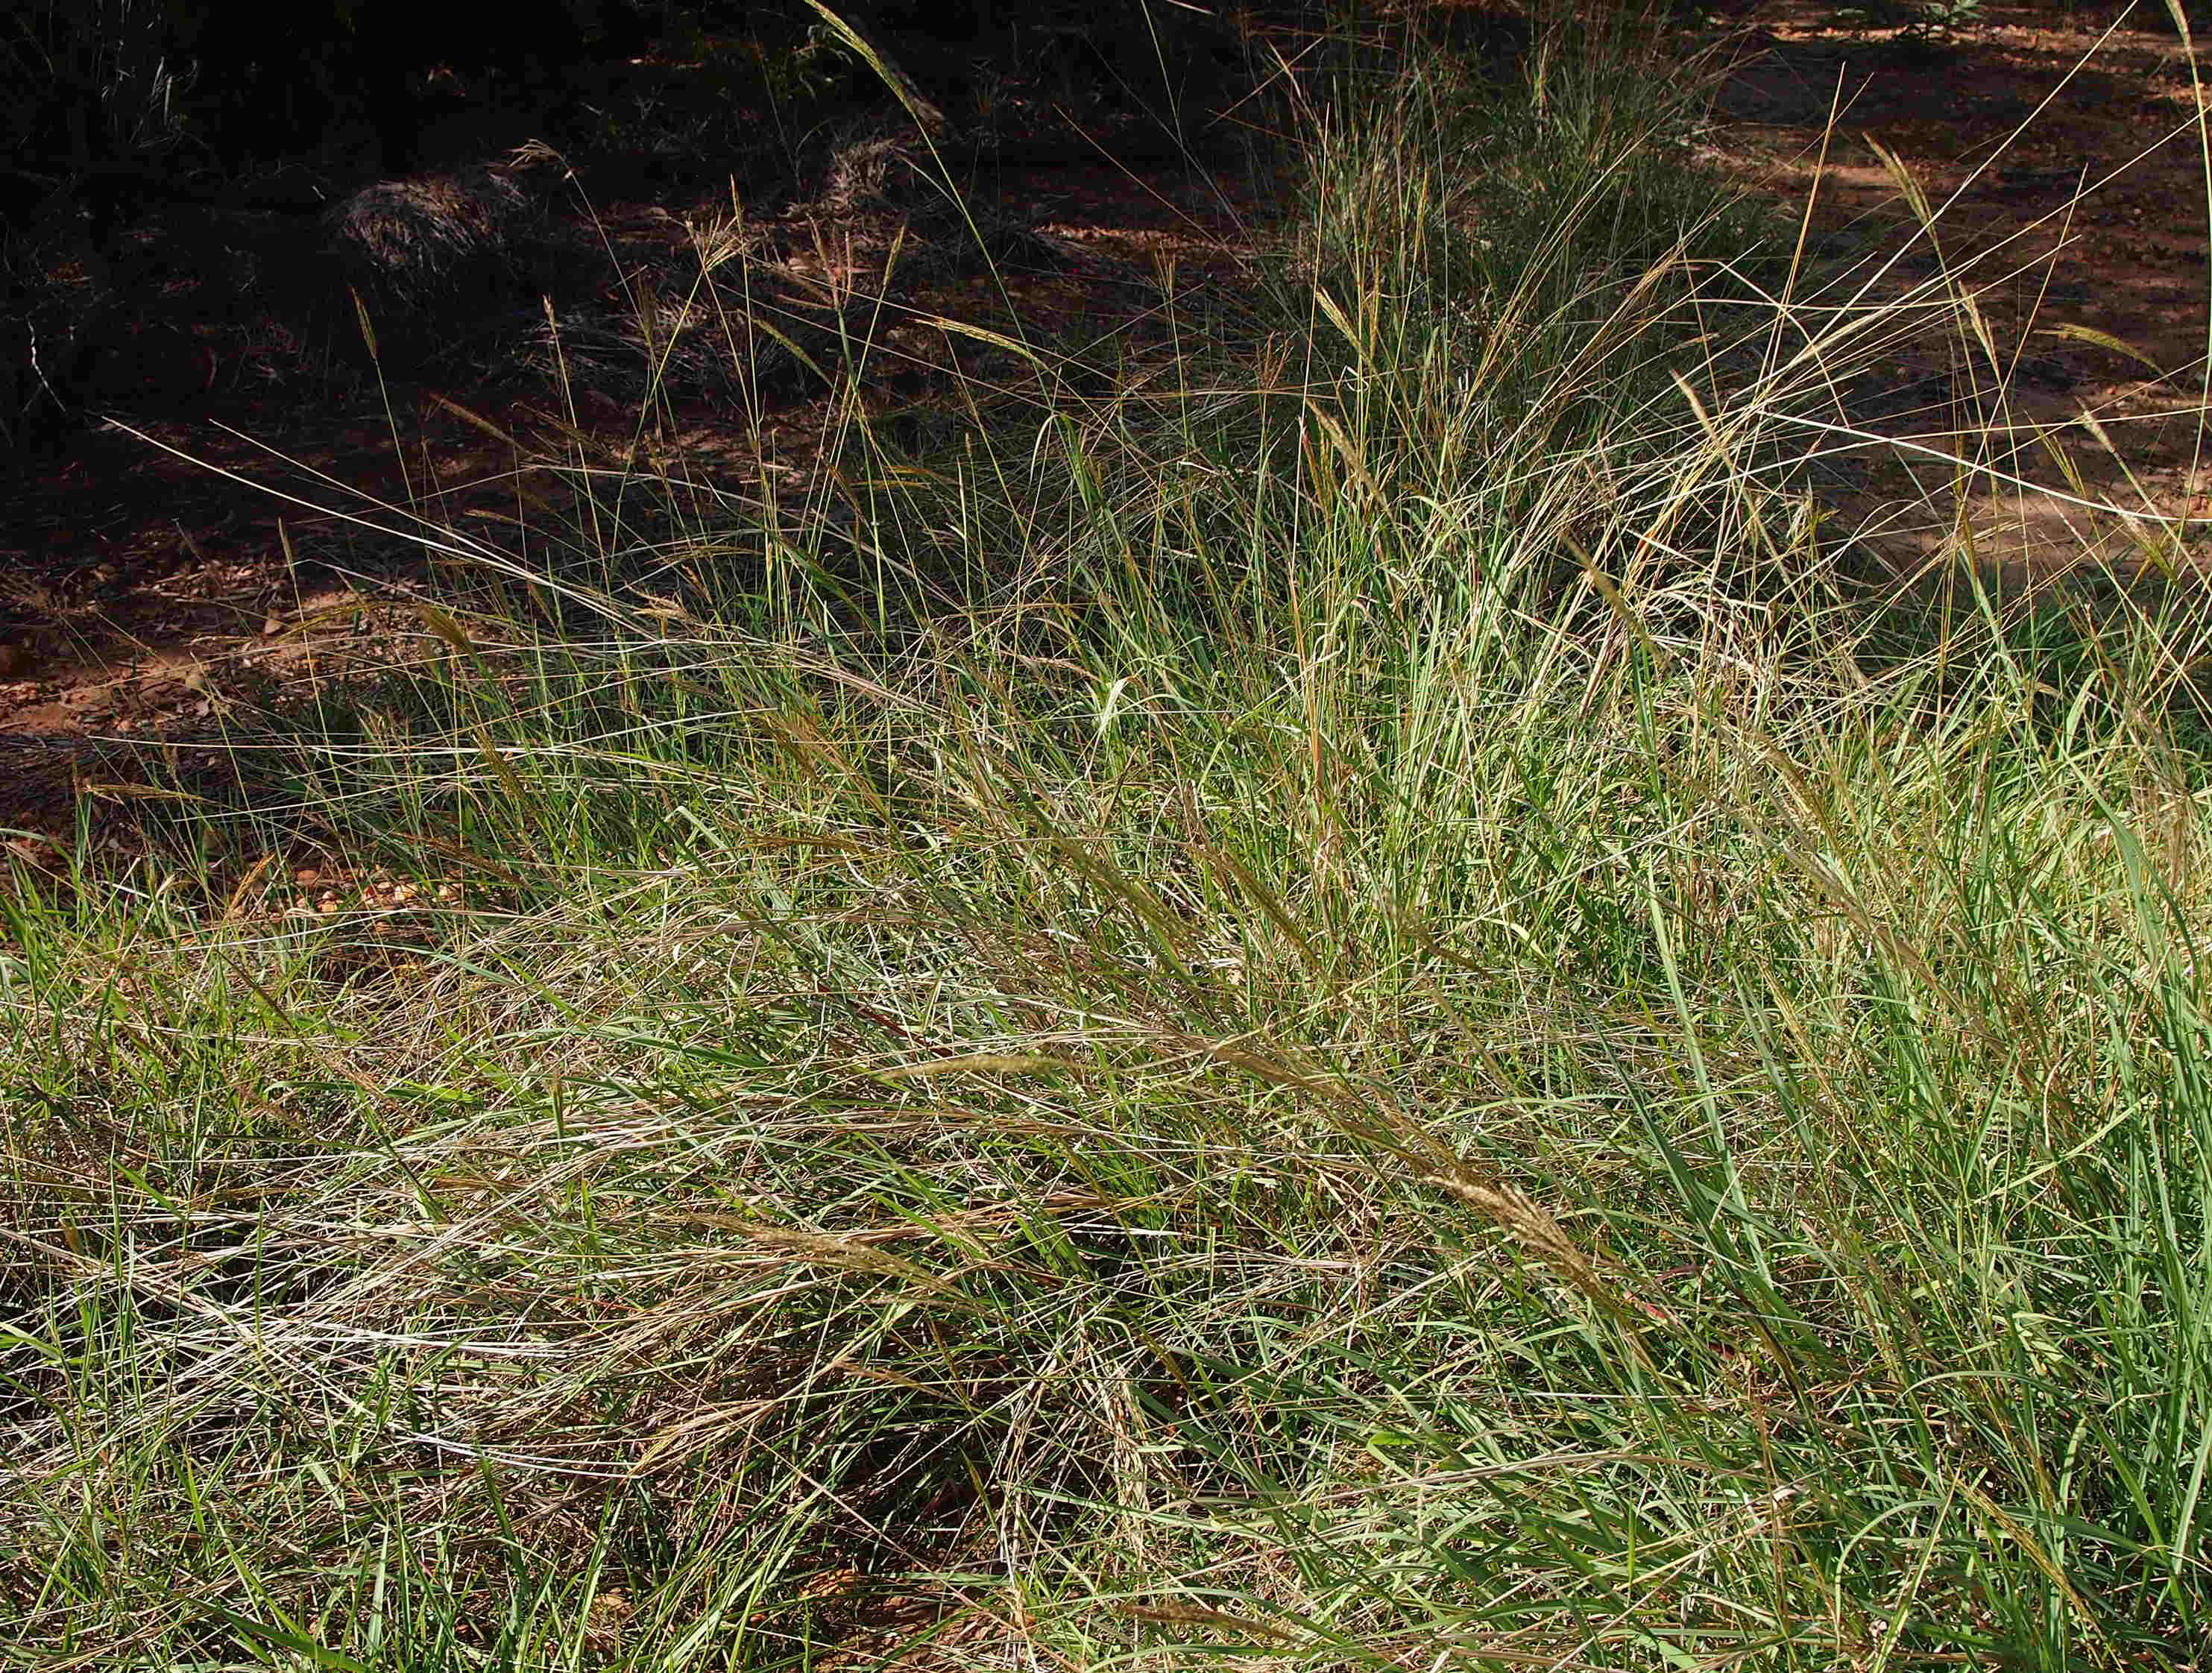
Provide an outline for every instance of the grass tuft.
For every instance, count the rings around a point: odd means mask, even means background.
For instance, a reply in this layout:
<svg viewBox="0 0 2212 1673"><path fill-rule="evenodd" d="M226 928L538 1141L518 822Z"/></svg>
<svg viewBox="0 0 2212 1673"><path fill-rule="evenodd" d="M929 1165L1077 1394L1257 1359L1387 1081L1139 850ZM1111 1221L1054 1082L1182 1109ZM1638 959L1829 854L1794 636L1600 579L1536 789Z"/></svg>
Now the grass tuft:
<svg viewBox="0 0 2212 1673"><path fill-rule="evenodd" d="M1512 78L1432 54L1389 70L1348 48L1300 87L1299 207L1262 301L1181 328L1174 378L1079 395L1042 344L1006 339L1019 394L947 450L902 453L853 405L817 491L751 507L579 469L571 538L514 558L440 537L475 593L427 611L404 676L339 696L257 769L290 799L180 821L202 863L15 879L0 955L0 1402L9 1528L0 1579L22 1665L691 1668L902 1657L943 1665L1665 1668L2192 1667L2206 1640L2212 1414L2212 1103L2199 595L2177 572L2008 583L1946 544L1913 585L1885 585L1817 496L1859 435L1833 393L1908 330L1973 330L1966 267L1915 299L1855 301L1681 155L1694 98L1639 37L1556 29ZM347 881L325 898L278 853L305 829Z"/></svg>

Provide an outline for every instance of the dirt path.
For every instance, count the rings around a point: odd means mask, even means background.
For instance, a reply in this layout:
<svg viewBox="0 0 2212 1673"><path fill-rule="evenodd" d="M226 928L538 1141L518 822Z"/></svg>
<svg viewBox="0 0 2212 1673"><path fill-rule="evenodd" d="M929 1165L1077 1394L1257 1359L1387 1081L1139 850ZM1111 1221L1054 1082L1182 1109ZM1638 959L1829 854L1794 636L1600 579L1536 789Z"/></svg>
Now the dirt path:
<svg viewBox="0 0 2212 1673"><path fill-rule="evenodd" d="M1931 325L1876 358L1850 417L1885 434L1978 462L1972 520L1976 555L2029 575L2048 575L2087 563L2138 563L2150 526L2085 513L2075 501L2105 502L2159 520L2212 511L2203 412L2207 343L2207 177L2188 52L2174 33L2039 8L1992 6L1948 39L1835 27L1837 8L1796 0L1753 5L1709 151L1720 166L1798 212L1811 197L1814 228L1828 251L1850 252L1850 293L1927 301ZM1954 537L1944 516L1953 467L1925 456L1910 467L1923 499L1893 470L1877 473L1853 499L1893 566L1910 569ZM1933 234L1924 231L1878 146L1900 162L1936 212ZM1951 297L1954 279L1988 327L1984 344ZM2133 21L2150 24L2163 9L2141 4Z"/></svg>

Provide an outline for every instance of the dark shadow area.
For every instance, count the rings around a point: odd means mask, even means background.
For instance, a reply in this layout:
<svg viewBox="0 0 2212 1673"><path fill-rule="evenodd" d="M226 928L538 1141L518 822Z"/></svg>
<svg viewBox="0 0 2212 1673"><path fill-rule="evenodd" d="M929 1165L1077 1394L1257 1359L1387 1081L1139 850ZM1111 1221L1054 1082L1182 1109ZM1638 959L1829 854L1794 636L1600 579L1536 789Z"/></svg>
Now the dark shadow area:
<svg viewBox="0 0 2212 1673"><path fill-rule="evenodd" d="M1306 8L1279 4L1238 19L1149 2L841 8L842 28L804 1L566 0L523 9L307 1L272 19L174 0L37 0L0 20L0 466L11 501L0 538L0 756L14 786L0 825L61 829L85 794L88 738L176 741L258 723L264 694L377 642L360 600L391 585L437 587L422 534L453 527L494 544L519 541L574 472L690 471L743 496L769 474L806 472L833 391L855 385L890 437L938 435L1020 369L1015 360L917 323L939 313L1042 332L1070 375L1111 379L1127 357L1156 352L1164 295L1189 308L1237 286L1265 186L1272 67L1298 53ZM128 764L111 749L93 781Z"/></svg>

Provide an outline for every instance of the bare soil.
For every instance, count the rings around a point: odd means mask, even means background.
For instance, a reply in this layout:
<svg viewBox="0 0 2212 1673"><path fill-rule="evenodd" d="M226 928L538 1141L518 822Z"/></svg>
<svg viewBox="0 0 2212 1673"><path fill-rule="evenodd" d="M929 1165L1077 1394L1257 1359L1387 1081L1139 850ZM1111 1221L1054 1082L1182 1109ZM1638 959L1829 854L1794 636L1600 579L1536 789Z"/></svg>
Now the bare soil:
<svg viewBox="0 0 2212 1673"><path fill-rule="evenodd" d="M517 145L526 134L461 125L432 139L427 192L498 177L530 196L535 248L572 307L566 325L369 362L329 341L303 344L301 319L175 255L210 243L154 216L137 230L131 324L97 390L110 414L16 477L0 527L0 832L20 853L55 853L82 814L125 813L158 782L237 773L225 739L249 731L274 694L405 658L422 636L404 599L439 593L435 544L479 539L509 550L544 537L558 489L639 474L749 500L802 484L837 412L825 380L790 365L753 376L781 350L680 306L719 288L769 301L799 343L826 353L859 331L872 344L863 398L877 419L945 421L1010 369L939 319L1006 327L1016 318L1122 376L1168 353L1172 309L1218 301L1249 282L1267 192L1237 172L1064 143L976 161L969 183L1001 247L984 265L918 186L889 129L860 131L812 177L750 206L708 146L671 164L652 143L575 163ZM1798 214L1808 201L1815 248L1877 295L1951 295L1942 276L1965 274L1990 343L1941 327L1898 344L1855 398L1850 420L1986 465L1974 493L1977 551L2036 571L2132 559L2109 519L2086 519L2071 500L2105 500L2172 517L2212 510L2203 455L2207 312L2206 167L2187 50L2170 32L2102 27L2044 8L1993 7L1949 39L1838 27L1836 8L1802 0L1763 0L1740 11L1706 159ZM1846 496L1900 572L1955 535L1915 508L1896 469L1863 472ZM691 345L650 400L635 350L607 334L643 308ZM1891 152L1942 215L1929 234L1875 147ZM221 246L293 239L301 222L265 216ZM1955 473L1932 459L1911 469L1930 493Z"/></svg>
<svg viewBox="0 0 2212 1673"><path fill-rule="evenodd" d="M1850 514L1873 519L1874 544L1903 572L1962 538L1945 514L1958 469L1937 455L1965 456L1979 468L1966 478L1973 555L2014 573L2045 578L2086 565L2140 566L2153 525L2206 512L2207 169L2191 51L2149 4L2132 9L2138 27L2110 27L2112 7L2075 15L2053 7L1992 6L1948 38L1839 26L1836 6L1769 0L1747 9L1706 150L1711 161L1800 215L1809 201L1811 241L1847 276L1826 298L1921 299L1930 324L1882 356L1839 418L1929 451L1885 454L1847 498ZM1901 187L1899 165L1934 213L1931 231ZM2083 500L2142 514L2142 524L2084 511ZM1958 300L1964 297L1988 331L1984 343Z"/></svg>
<svg viewBox="0 0 2212 1673"><path fill-rule="evenodd" d="M0 841L27 857L55 858L86 815L106 843L133 843L132 812L181 785L220 794L270 704L408 659L428 640L406 600L445 595L440 547L587 556L611 531L582 526L636 481L724 503L803 496L827 435L851 415L834 374L856 361L870 421L891 427L966 423L1021 370L1018 360L943 319L1014 333L1071 363L1125 377L1167 354L1174 310L1212 304L1249 283L1259 193L1228 158L1199 168L1158 146L1036 124L953 155L973 222L926 184L912 124L860 116L764 192L742 136L720 169L710 147L668 162L666 87L645 87L636 139L574 161L495 121L425 137L435 165L410 181L374 183L319 218L185 207L147 212L112 260L62 236L48 251L61 282L99 283L115 340L89 395L100 411L52 457L20 461L0 527ZM300 305L287 246L332 234L352 240L305 282L369 293L374 357L348 300ZM426 233L486 269L481 282L438 269L412 296ZM460 332L440 330L454 310L473 310Z"/></svg>

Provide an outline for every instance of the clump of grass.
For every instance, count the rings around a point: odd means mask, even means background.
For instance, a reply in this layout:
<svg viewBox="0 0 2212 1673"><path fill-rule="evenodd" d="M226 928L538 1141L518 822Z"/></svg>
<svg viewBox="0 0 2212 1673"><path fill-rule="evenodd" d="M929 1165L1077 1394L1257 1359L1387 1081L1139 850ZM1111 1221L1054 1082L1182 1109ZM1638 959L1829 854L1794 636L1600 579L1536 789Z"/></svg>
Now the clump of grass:
<svg viewBox="0 0 2212 1673"><path fill-rule="evenodd" d="M2176 705L2202 615L2179 586L2031 617L1986 587L1870 613L1795 474L1837 367L1884 332L1798 303L1786 241L1767 292L1703 265L1712 202L1644 159L1666 111L1644 70L1555 37L1542 78L1486 95L1540 133L1559 209L1486 231L1448 139L1463 116L1414 82L1391 124L1316 121L1305 298L1261 319L1255 363L1193 345L1175 392L1127 389L926 460L891 457L858 417L820 496L682 525L645 581L503 565L515 608L427 611L421 665L302 775L299 810L331 847L416 889L289 916L283 867L20 885L8 901L4 1403L13 1543L0 1567L22 1655L40 1664L689 1667L908 1653L968 1666L1259 1658L1280 1666L2190 1666L2205 1638L2212 1086L2202 974L2204 754ZM581 527L618 527L617 488L586 478Z"/></svg>

